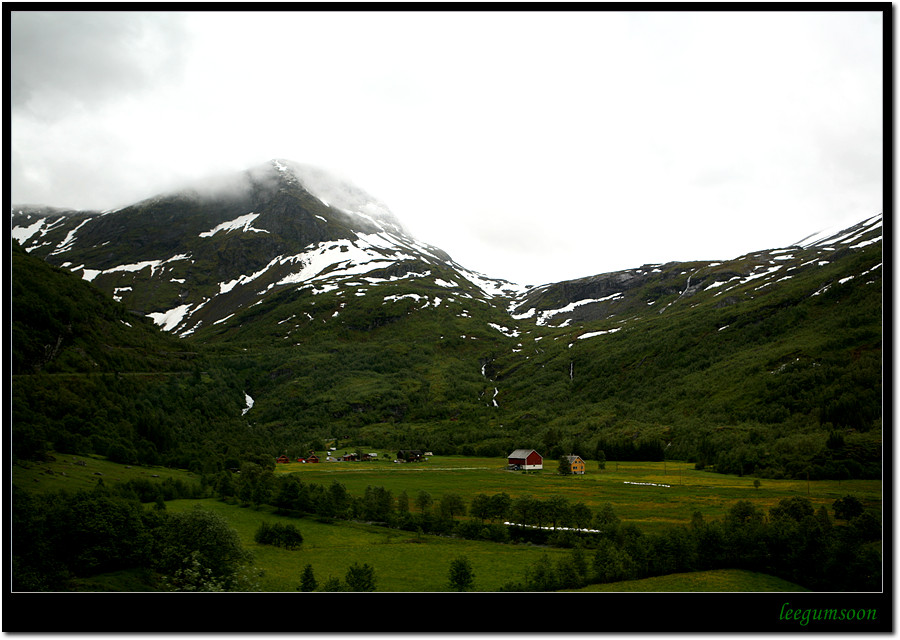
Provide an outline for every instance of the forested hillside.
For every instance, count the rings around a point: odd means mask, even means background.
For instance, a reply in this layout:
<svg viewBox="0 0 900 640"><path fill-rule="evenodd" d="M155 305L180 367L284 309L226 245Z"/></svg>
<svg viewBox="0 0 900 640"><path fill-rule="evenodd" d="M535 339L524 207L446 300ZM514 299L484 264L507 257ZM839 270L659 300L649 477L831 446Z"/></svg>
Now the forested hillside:
<svg viewBox="0 0 900 640"><path fill-rule="evenodd" d="M502 456L517 448L534 448L550 459L573 453L592 460L681 459L714 471L770 477L878 478L882 467L883 286L882 215L876 215L845 230L721 261L672 262L527 288L466 270L441 250L412 239L386 207L358 189L301 165L276 160L209 188L160 196L113 212L78 212L22 207L13 210L13 256L12 260L14 455L39 458L46 450L98 453L124 461L165 463L184 467L235 468L246 457L298 456L327 445L430 450L438 454Z"/></svg>
<svg viewBox="0 0 900 640"><path fill-rule="evenodd" d="M12 458L40 459L49 451L102 454L121 462L163 463L188 468L202 464L238 466L239 460L266 449L266 443L241 420L240 383L234 372L217 368L195 346L162 332L147 319L138 317L88 283L67 272L25 253L14 240L12 246Z"/></svg>

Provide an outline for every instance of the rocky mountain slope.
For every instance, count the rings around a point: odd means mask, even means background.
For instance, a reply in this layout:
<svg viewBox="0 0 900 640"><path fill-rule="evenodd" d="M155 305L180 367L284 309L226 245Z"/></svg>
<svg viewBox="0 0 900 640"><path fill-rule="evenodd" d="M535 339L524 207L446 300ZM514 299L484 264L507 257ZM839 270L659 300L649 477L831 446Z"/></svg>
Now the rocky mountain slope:
<svg viewBox="0 0 900 640"><path fill-rule="evenodd" d="M12 209L12 234L28 252L79 274L135 311L149 316L163 328L182 337L215 324L285 288L300 288L318 292L330 290L356 280L369 287L404 279L423 278L462 297L486 298L496 293L515 291L513 283L490 279L462 268L440 249L418 242L407 233L386 206L353 185L311 167L275 160L238 175L222 177L188 190L153 198L113 212L81 212L17 206Z"/></svg>

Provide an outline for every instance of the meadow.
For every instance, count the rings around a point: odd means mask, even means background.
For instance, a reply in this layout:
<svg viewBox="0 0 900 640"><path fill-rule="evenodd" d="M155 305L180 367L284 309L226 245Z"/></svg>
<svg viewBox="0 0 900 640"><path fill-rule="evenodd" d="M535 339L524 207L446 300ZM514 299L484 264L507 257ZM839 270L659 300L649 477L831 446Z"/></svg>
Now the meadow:
<svg viewBox="0 0 900 640"><path fill-rule="evenodd" d="M381 452L378 461L307 464L293 463L275 465L275 475L298 474L304 482L326 485L339 481L352 496L362 496L368 486L386 488L395 498L405 490L416 513L415 496L422 491L430 493L436 504L447 493L459 494L468 505L475 495L505 492L513 498L528 494L542 500L561 495L571 503L583 502L594 513L608 503L623 522L633 524L646 533L661 533L674 526L690 524L693 513L700 512L706 521L721 519L738 500L747 500L764 512L784 498L800 496L831 511L835 500L851 493L869 509L881 510L881 482L868 480L832 481L761 480L757 486L751 477L732 476L696 470L693 464L680 461L650 462L608 462L601 472L596 461L589 461L586 475L560 476L553 461L545 461L545 470L528 473L507 471L505 458L438 456L416 463L393 463L391 452ZM209 498L166 500L165 509L172 513L200 507L220 514L237 531L243 545L254 554L254 577L260 590L270 592L296 592L305 566L310 565L320 586L330 578L343 578L352 563L374 567L378 591L430 592L447 590L449 566L456 557L465 556L471 564L477 591L496 591L512 581L522 580L527 568L546 558L554 562L570 557L571 550L523 543L506 544L431 535L351 521L324 522L313 516L298 518L277 515L273 506L251 506ZM29 491L76 490L141 478L161 482L199 483L200 477L183 470L120 465L96 456L59 455L43 463L18 463L13 468L13 482ZM698 572L588 588L613 591L760 591L803 590L792 583L747 571ZM294 551L257 543L253 537L262 522L293 524L303 534L303 545ZM79 590L137 590L138 577L126 572L78 580Z"/></svg>
<svg viewBox="0 0 900 640"><path fill-rule="evenodd" d="M436 502L446 492L458 493L467 502L478 493L490 494L504 492L514 498L528 494L540 499L561 496L573 503L582 502L594 512L608 503L623 522L632 523L648 533L658 532L673 524L689 524L694 512L700 512L705 519L720 519L738 500L746 500L765 511L783 499L798 496L808 498L816 508L824 506L830 510L834 501L848 494L856 496L868 509L881 510L881 482L873 480L785 480L761 479L757 488L753 477L722 474L695 469L693 463L672 460L661 462L606 462L604 471L599 470L597 461L588 460L586 474L563 476L556 472L556 461L544 459L544 470L533 472L506 471L506 459L453 456L438 456L422 462L397 464L388 460L308 464L296 463L276 464L276 474L298 473L304 481L325 484L335 481L342 483L352 495L361 495L367 486L382 486L396 495L405 490L412 501L419 491L429 492Z"/></svg>

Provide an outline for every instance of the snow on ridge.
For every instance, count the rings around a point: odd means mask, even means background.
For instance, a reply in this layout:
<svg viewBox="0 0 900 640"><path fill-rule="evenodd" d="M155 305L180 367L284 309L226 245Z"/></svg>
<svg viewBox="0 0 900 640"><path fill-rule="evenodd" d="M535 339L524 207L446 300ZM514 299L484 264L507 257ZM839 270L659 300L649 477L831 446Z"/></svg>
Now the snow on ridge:
<svg viewBox="0 0 900 640"><path fill-rule="evenodd" d="M577 339L585 339L598 336L603 335L614 333L621 330L623 328L621 327L611 329L592 332L588 332L580 335Z"/></svg>
<svg viewBox="0 0 900 640"><path fill-rule="evenodd" d="M382 233L375 234L359 234L355 242L347 239L321 242L302 254L285 258L279 256L279 260L283 265L289 261L302 264L300 270L284 277L276 285L292 284L333 277L365 274L377 269L387 267L404 260L415 260L416 256L403 252L390 235ZM392 256L385 255L393 252Z"/></svg>
<svg viewBox="0 0 900 640"><path fill-rule="evenodd" d="M269 231L252 227L252 223L260 214L252 212L229 221L224 222L220 224L208 231L200 233L198 237L211 237L221 231L229 232L230 231L240 229L244 232L269 233Z"/></svg>
<svg viewBox="0 0 900 640"><path fill-rule="evenodd" d="M21 244L23 244L41 229L46 219L41 218L32 224L27 226L17 226L12 229L12 237L17 240Z"/></svg>
<svg viewBox="0 0 900 640"><path fill-rule="evenodd" d="M598 299L584 299L573 302L564 307L537 312L534 308L525 314L513 316L516 320L532 316L536 311L537 315L536 324L540 326L546 325L555 315L571 312L578 307L588 304L597 303L620 299L624 297L623 292L617 292Z"/></svg>
<svg viewBox="0 0 900 640"><path fill-rule="evenodd" d="M451 264L460 275L474 285L486 295L489 297L500 297L510 295L517 296L529 291L530 287L521 285L504 280L490 278L481 274L467 269L453 262Z"/></svg>
<svg viewBox="0 0 900 640"><path fill-rule="evenodd" d="M500 332L508 337L518 337L521 333L516 329L510 329L506 327L493 323L487 323L490 327Z"/></svg>
<svg viewBox="0 0 900 640"><path fill-rule="evenodd" d="M70 249L72 244L74 241L76 232L84 225L92 220L92 218L87 218L76 227L70 231L60 244L50 255L57 255Z"/></svg>
<svg viewBox="0 0 900 640"><path fill-rule="evenodd" d="M189 254L177 254L165 260L151 260L134 263L120 265L104 270L89 269L82 266L76 267L73 272L83 268L82 275L83 279L90 282L94 280L98 275L119 272L138 272L148 267L151 269L151 278L155 274L156 270L165 264L175 261L189 259Z"/></svg>
<svg viewBox="0 0 900 640"><path fill-rule="evenodd" d="M192 304L184 304L164 312L151 313L147 314L151 319L165 331L170 331L176 328L183 320Z"/></svg>
<svg viewBox="0 0 900 640"><path fill-rule="evenodd" d="M869 232L879 227L883 226L883 214L878 214L867 219L849 229L842 226L835 226L827 228L804 238L795 244L804 248L809 248L816 245L845 243L852 242L856 237Z"/></svg>

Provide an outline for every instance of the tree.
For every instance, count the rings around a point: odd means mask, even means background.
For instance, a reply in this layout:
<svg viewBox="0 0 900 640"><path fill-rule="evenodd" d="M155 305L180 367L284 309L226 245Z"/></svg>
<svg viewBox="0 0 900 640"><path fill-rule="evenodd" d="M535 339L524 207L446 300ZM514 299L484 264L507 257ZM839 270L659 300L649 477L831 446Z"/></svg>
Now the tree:
<svg viewBox="0 0 900 640"><path fill-rule="evenodd" d="M259 544L263 544L282 547L289 550L294 550L299 548L303 541L302 533L292 524L287 524L279 523L271 524L265 522L261 522L254 536L254 540Z"/></svg>
<svg viewBox="0 0 900 640"><path fill-rule="evenodd" d="M491 518L492 512L491 498L487 495L482 493L475 495L470 503L469 512L471 516L479 518L483 525L485 520Z"/></svg>
<svg viewBox="0 0 900 640"><path fill-rule="evenodd" d="M432 495L426 491L422 490L423 491L419 491L416 497L416 505L419 509L424 516L433 503Z"/></svg>
<svg viewBox="0 0 900 640"><path fill-rule="evenodd" d="M331 576L324 582L321 590L325 592L339 592L344 591L344 585L340 578L336 576Z"/></svg>
<svg viewBox="0 0 900 640"><path fill-rule="evenodd" d="M301 583L297 590L305 592L314 592L318 585L316 578L315 578L313 569L310 563L304 567L301 577Z"/></svg>
<svg viewBox="0 0 900 640"><path fill-rule="evenodd" d="M506 518L509 512L512 501L511 497L504 492L491 495L490 498L490 518L492 522L495 520L502 520Z"/></svg>
<svg viewBox="0 0 900 640"><path fill-rule="evenodd" d="M377 487L367 486L363 500L362 509L364 517L368 520L377 521L388 521L391 515L393 506L393 498L391 492L383 487Z"/></svg>
<svg viewBox="0 0 900 640"><path fill-rule="evenodd" d="M815 510L810 500L806 498L797 496L792 497L780 500L778 504L770 508L769 512L772 519L785 518L789 518L797 522L802 521L805 517L813 515Z"/></svg>
<svg viewBox="0 0 900 640"><path fill-rule="evenodd" d="M351 497L345 486L335 480L329 486L328 491L333 507L334 515L339 518L347 517L346 516L351 504Z"/></svg>
<svg viewBox="0 0 900 640"><path fill-rule="evenodd" d="M468 591L474 588L474 573L467 557L465 556L459 556L451 562L449 573L449 586L452 591Z"/></svg>
<svg viewBox="0 0 900 640"><path fill-rule="evenodd" d="M605 470L606 462L606 456L604 450L600 449L602 450L598 450L596 456L598 460L598 468L600 471Z"/></svg>
<svg viewBox="0 0 900 640"><path fill-rule="evenodd" d="M579 502L572 505L569 510L569 517L572 523L576 528L581 529L587 528L590 525L593 515L589 508L583 502Z"/></svg>
<svg viewBox="0 0 900 640"><path fill-rule="evenodd" d="M244 462L241 467L237 491L237 495L243 502L252 504L257 507L270 501L274 488L274 475L272 471L254 462Z"/></svg>
<svg viewBox="0 0 900 640"><path fill-rule="evenodd" d="M564 455L559 457L558 464L558 473L561 475L571 475L571 466L568 461L568 457Z"/></svg>
<svg viewBox="0 0 900 640"><path fill-rule="evenodd" d="M621 522L610 503L605 503L594 517L594 527L599 530L604 537L611 538L616 534L620 526Z"/></svg>
<svg viewBox="0 0 900 640"><path fill-rule="evenodd" d="M348 570L345 576L345 581L348 591L359 592L366 592L375 591L376 583L374 568L366 563L362 565L354 562Z"/></svg>
<svg viewBox="0 0 900 640"><path fill-rule="evenodd" d="M161 573L171 577L170 584L177 590L207 590L210 586L218 590L229 590L238 586L238 575L243 566L252 562L252 555L244 549L237 533L221 516L198 506L189 511L167 515L164 523L159 529L156 556L156 566Z"/></svg>
<svg viewBox="0 0 900 640"><path fill-rule="evenodd" d="M398 497L397 502L397 509L399 513L404 514L408 514L410 509L409 504L409 498L407 493L404 489Z"/></svg>
<svg viewBox="0 0 900 640"><path fill-rule="evenodd" d="M511 505L511 509L514 516L518 519L518 524L527 525L536 523L540 506L539 501L532 496L528 495L524 495L514 500Z"/></svg>
<svg viewBox="0 0 900 640"><path fill-rule="evenodd" d="M464 500L458 493L447 493L442 496L439 501L439 510L443 518L452 519L457 515L465 515L466 507Z"/></svg>
<svg viewBox="0 0 900 640"><path fill-rule="evenodd" d="M852 495L848 495L838 499L833 503L833 507L835 518L848 521L863 513L864 507L859 499Z"/></svg>
<svg viewBox="0 0 900 640"><path fill-rule="evenodd" d="M557 573L548 555L544 554L533 566L526 570L525 582L529 590L536 591L551 591L558 588Z"/></svg>
<svg viewBox="0 0 900 640"><path fill-rule="evenodd" d="M564 526L569 523L570 511L569 501L565 497L559 496L552 496L543 502L543 513L546 520L550 522L554 530L559 526Z"/></svg>

